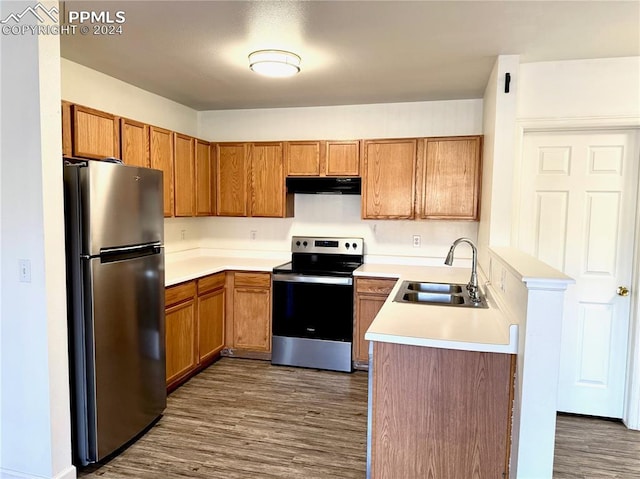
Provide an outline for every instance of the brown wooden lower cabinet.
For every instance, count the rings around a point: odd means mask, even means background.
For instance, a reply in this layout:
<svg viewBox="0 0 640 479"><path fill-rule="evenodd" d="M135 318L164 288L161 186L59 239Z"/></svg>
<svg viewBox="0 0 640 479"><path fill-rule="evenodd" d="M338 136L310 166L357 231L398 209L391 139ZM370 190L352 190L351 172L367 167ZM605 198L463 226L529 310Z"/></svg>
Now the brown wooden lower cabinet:
<svg viewBox="0 0 640 479"><path fill-rule="evenodd" d="M166 357L166 380L168 388L180 381L192 371L197 365L196 336L196 290L195 281L190 281L166 289L165 298L165 335Z"/></svg>
<svg viewBox="0 0 640 479"><path fill-rule="evenodd" d="M218 273L166 288L165 301L166 380L168 389L173 389L213 361L224 347L225 287L225 273Z"/></svg>
<svg viewBox="0 0 640 479"><path fill-rule="evenodd" d="M227 336L226 347L229 356L248 357L262 359L270 359L271 353L271 274L267 272L228 272L227 287L233 293L227 306Z"/></svg>
<svg viewBox="0 0 640 479"><path fill-rule="evenodd" d="M508 468L515 365L515 355L453 350L375 342L373 355L371 419L371 479L426 478L508 478Z"/></svg>
<svg viewBox="0 0 640 479"><path fill-rule="evenodd" d="M215 357L224 348L224 326L225 304L225 272L207 276L198 280L198 363L202 365L204 363Z"/></svg>
<svg viewBox="0 0 640 479"><path fill-rule="evenodd" d="M354 367L357 369L368 369L368 359L369 341L364 339L364 335L383 305L394 286L397 280L396 279L376 278L356 278L355 294L354 347Z"/></svg>

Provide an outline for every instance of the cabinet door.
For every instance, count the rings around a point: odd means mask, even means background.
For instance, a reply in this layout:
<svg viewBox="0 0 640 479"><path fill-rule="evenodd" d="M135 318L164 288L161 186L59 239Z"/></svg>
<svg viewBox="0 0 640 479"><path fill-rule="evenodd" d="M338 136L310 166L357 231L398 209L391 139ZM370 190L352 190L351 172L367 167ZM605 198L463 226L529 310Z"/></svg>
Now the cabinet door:
<svg viewBox="0 0 640 479"><path fill-rule="evenodd" d="M146 167L150 167L149 150L149 125L124 118L120 120L121 138L121 158L125 164L135 166Z"/></svg>
<svg viewBox="0 0 640 479"><path fill-rule="evenodd" d="M216 173L216 214L220 216L247 216L247 202L248 192L247 177L249 144L243 143L237 143L233 144L220 144L216 145L216 159L215 163Z"/></svg>
<svg viewBox="0 0 640 479"><path fill-rule="evenodd" d="M515 355L454 350L378 342L374 342L373 370L370 397L371 411L370 476L379 479L426 477L443 478L508 478L508 469Z"/></svg>
<svg viewBox="0 0 640 479"><path fill-rule="evenodd" d="M383 305L386 300L386 296L381 296L358 294L356 300L356 332L357 342L355 350L355 360L363 363L368 361L368 355L369 341L364 339L364 335Z"/></svg>
<svg viewBox="0 0 640 479"><path fill-rule="evenodd" d="M250 177L250 216L263 217L284 217L288 214L285 210L286 202L286 189L284 177L284 169L282 147L282 143L256 143L251 146Z"/></svg>
<svg viewBox="0 0 640 479"><path fill-rule="evenodd" d="M353 141L326 141L326 153L325 158L327 176L358 176L360 173L360 143L357 139Z"/></svg>
<svg viewBox="0 0 640 479"><path fill-rule="evenodd" d="M164 205L163 209L165 218L173 215L173 157L174 152L173 147L173 135L171 131L150 126L150 159L151 167L163 171L163 199Z"/></svg>
<svg viewBox="0 0 640 479"><path fill-rule="evenodd" d="M270 318L271 314L271 295L269 289L247 288L235 288L233 294L234 328L234 347L241 349L269 352L271 351L271 322Z"/></svg>
<svg viewBox="0 0 640 479"><path fill-rule="evenodd" d="M119 125L116 117L111 114L78 105L71 105L73 123L72 127L73 135L73 155L78 157L96 159L102 159L108 157L119 157L120 153Z"/></svg>
<svg viewBox="0 0 640 479"><path fill-rule="evenodd" d="M175 151L174 156L174 213L176 217L181 216L195 216L195 193L194 189L195 179L195 165L194 138L181 134L175 133L174 140Z"/></svg>
<svg viewBox="0 0 640 479"><path fill-rule="evenodd" d="M196 216L210 216L215 214L215 188L213 166L211 158L211 150L212 146L207 142L200 140L196 140L195 155L195 184Z"/></svg>
<svg viewBox="0 0 640 479"><path fill-rule="evenodd" d="M62 132L62 150L63 156L73 156L72 139L72 117L71 108L72 104L66 101L62 101L61 104Z"/></svg>
<svg viewBox="0 0 640 479"><path fill-rule="evenodd" d="M195 300L191 300L166 309L165 317L166 351L166 379L168 385L186 374L196 366L197 362L195 335L196 331Z"/></svg>
<svg viewBox="0 0 640 479"><path fill-rule="evenodd" d="M364 335L383 305L396 282L396 279L368 278L356 278L355 326L354 357L359 366L368 362L369 341L364 339Z"/></svg>
<svg viewBox="0 0 640 479"><path fill-rule="evenodd" d="M224 327L225 291L222 287L221 289L202 295L198 297L198 362L201 363L221 351L224 346Z"/></svg>
<svg viewBox="0 0 640 479"><path fill-rule="evenodd" d="M422 196L420 218L478 220L478 207L480 190L481 170L481 136L474 137L442 138L427 138L426 143L424 163L422 178Z"/></svg>
<svg viewBox="0 0 640 479"><path fill-rule="evenodd" d="M412 139L404 140L373 140L365 141L364 148L363 192L362 201L362 217L366 219L412 219L414 215L416 157L417 147L417 140Z"/></svg>
<svg viewBox="0 0 640 479"><path fill-rule="evenodd" d="M319 176L321 173L321 141L298 141L296 142L287 142L285 147L287 176Z"/></svg>

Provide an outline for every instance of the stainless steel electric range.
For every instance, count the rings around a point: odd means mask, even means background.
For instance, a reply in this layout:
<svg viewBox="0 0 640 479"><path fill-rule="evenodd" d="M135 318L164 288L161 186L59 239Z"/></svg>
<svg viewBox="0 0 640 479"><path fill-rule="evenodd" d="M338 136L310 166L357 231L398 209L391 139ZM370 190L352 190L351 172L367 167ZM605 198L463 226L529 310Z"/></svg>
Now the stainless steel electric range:
<svg viewBox="0 0 640 479"><path fill-rule="evenodd" d="M353 312L354 303L353 271L363 263L364 244L361 238L309 237L293 237L291 243L292 261L273 269L272 364L296 366L341 371L352 371Z"/></svg>

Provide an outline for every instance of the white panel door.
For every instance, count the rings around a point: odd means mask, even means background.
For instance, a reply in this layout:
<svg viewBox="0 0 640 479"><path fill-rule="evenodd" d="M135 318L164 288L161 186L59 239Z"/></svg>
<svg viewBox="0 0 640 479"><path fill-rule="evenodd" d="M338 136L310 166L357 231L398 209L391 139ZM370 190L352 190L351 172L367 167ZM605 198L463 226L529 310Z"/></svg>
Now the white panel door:
<svg viewBox="0 0 640 479"><path fill-rule="evenodd" d="M638 176L638 132L633 130L621 131L529 133L524 136L521 199L518 242L520 248L574 278L577 282L568 288L566 295L562 331L558 402L558 411L609 417L621 418L623 414L629 323L630 296L621 296L616 292L619 286L631 287Z"/></svg>

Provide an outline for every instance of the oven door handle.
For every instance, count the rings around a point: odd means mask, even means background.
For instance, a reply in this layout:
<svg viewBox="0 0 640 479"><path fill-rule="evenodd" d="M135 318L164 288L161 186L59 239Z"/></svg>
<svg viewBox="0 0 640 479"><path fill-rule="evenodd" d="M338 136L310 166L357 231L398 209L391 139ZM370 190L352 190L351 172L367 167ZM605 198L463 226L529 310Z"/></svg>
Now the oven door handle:
<svg viewBox="0 0 640 479"><path fill-rule="evenodd" d="M314 276L310 275L284 274L273 274L272 277L274 282L310 283L317 284L340 285L349 286L353 284L353 278L349 277Z"/></svg>

